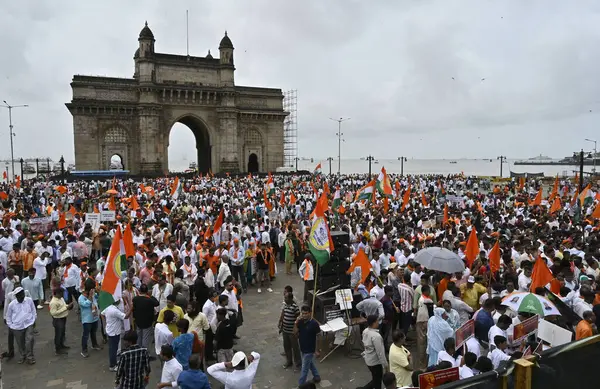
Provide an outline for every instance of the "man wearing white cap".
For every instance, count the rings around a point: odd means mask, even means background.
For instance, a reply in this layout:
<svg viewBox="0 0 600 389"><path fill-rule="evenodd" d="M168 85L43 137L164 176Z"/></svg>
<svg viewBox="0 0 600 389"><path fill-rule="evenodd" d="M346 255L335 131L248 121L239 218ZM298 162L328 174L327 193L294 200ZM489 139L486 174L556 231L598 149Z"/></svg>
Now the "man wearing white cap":
<svg viewBox="0 0 600 389"><path fill-rule="evenodd" d="M16 287L13 292L15 299L7 307L5 317L6 323L10 330L14 335L21 358L19 361L20 364L26 361L30 364L35 364L35 360L33 355L34 339L34 324L37 317L36 308L31 298L25 296L25 290L21 287Z"/></svg>
<svg viewBox="0 0 600 389"><path fill-rule="evenodd" d="M234 354L231 362L225 362L213 364L207 368L207 372L214 378L225 385L225 389L251 389L254 378L259 364L260 356L257 352L253 352L247 357L244 352L239 351Z"/></svg>

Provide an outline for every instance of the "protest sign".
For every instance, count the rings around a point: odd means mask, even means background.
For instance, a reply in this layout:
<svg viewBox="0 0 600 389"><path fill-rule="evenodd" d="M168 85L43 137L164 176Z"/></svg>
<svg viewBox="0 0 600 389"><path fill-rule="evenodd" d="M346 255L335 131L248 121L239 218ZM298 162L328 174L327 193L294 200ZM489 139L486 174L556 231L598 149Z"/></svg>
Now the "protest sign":
<svg viewBox="0 0 600 389"><path fill-rule="evenodd" d="M539 315L534 316L525 320L518 324L514 325L514 333L513 337L514 341L519 341L525 338L530 334L536 331L538 327L539 319Z"/></svg>
<svg viewBox="0 0 600 389"><path fill-rule="evenodd" d="M53 227L52 217L40 217L38 218L34 218L30 219L30 230L35 233L42 234L47 234L51 232Z"/></svg>
<svg viewBox="0 0 600 389"><path fill-rule="evenodd" d="M116 213L115 211L107 210L102 210L100 213L100 217L99 221L102 222L112 222L116 220Z"/></svg>
<svg viewBox="0 0 600 389"><path fill-rule="evenodd" d="M452 368L446 369L425 373L419 375L419 389L431 389L442 385L446 383L455 381L459 380L459 367L454 367Z"/></svg>
<svg viewBox="0 0 600 389"><path fill-rule="evenodd" d="M85 224L90 224L94 232L98 232L101 222L100 223L101 215L102 214L94 213L86 213L85 216Z"/></svg>
<svg viewBox="0 0 600 389"><path fill-rule="evenodd" d="M458 349L470 338L474 336L474 331L475 327L474 320L469 320L459 328L457 330L455 334L456 349Z"/></svg>

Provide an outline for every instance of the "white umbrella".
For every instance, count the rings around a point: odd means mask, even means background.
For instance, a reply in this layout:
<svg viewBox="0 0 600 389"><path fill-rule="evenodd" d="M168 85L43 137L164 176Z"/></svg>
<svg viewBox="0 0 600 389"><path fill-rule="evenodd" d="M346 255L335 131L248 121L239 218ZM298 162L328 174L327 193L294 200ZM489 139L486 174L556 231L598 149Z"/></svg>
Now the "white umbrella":
<svg viewBox="0 0 600 389"><path fill-rule="evenodd" d="M517 312L521 311L538 314L541 317L555 315L562 315L556 307L550 300L543 296L527 292L515 292L503 298L502 304ZM539 302L539 305L534 303L533 297Z"/></svg>
<svg viewBox="0 0 600 389"><path fill-rule="evenodd" d="M415 256L414 261L420 264L430 270L434 270L444 272L449 274L453 273L462 272L466 269L463 260L455 253L447 249L439 247L430 247L420 250Z"/></svg>

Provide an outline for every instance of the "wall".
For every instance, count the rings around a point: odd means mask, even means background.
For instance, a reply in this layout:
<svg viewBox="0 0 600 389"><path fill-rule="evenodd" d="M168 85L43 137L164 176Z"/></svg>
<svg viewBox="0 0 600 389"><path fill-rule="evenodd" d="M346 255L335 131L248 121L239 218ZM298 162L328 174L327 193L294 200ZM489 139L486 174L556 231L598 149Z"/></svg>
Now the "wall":
<svg viewBox="0 0 600 389"><path fill-rule="evenodd" d="M192 82L205 85L217 85L219 81L219 78L217 70L198 68L190 68L182 66L166 65L157 65L156 76L156 83L168 83L172 81L176 81L181 84Z"/></svg>

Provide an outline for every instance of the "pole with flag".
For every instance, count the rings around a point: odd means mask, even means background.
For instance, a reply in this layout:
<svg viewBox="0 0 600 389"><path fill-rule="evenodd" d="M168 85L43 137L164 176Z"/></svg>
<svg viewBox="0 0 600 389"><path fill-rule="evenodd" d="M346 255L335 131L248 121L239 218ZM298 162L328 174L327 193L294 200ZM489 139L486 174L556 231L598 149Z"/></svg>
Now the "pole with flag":
<svg viewBox="0 0 600 389"><path fill-rule="evenodd" d="M107 258L104 276L100 293L99 292L98 303L100 312L104 311L109 306L115 302L120 300L122 296L121 277L123 270L127 269L126 251L125 248L120 227L118 226Z"/></svg>

